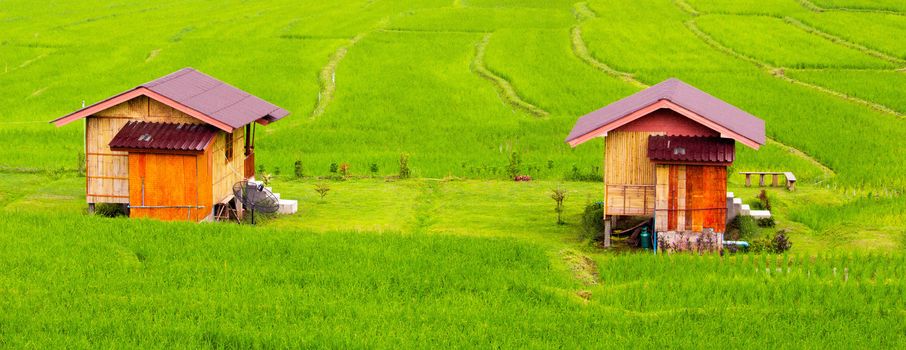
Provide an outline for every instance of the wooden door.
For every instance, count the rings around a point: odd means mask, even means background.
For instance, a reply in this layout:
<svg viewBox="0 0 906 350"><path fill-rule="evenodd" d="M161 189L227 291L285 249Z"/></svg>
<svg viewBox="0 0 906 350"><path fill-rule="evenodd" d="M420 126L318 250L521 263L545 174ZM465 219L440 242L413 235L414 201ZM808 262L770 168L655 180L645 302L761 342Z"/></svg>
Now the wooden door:
<svg viewBox="0 0 906 350"><path fill-rule="evenodd" d="M210 196L210 192L199 186L201 181L206 175L208 171L201 156L174 154L129 153L129 161L130 217L145 217L163 220L183 220L198 221L204 219L210 211Z"/></svg>

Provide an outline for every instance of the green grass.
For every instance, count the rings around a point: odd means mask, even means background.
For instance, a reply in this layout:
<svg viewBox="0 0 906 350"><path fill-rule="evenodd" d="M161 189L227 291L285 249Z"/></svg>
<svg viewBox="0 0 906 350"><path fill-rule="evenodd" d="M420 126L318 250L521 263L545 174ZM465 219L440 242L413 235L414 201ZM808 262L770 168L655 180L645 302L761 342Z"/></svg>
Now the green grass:
<svg viewBox="0 0 906 350"><path fill-rule="evenodd" d="M858 11L863 10L875 10L901 12L906 11L906 4L896 0L810 0L815 4L827 9L837 9L845 11L850 10L854 10Z"/></svg>
<svg viewBox="0 0 906 350"><path fill-rule="evenodd" d="M0 347L274 348L279 347L429 347L574 348L659 346L904 348L903 249L906 245L906 170L903 119L775 76L758 64L785 68L787 76L904 112L901 67L783 21L787 16L855 44L904 59L902 16L882 11L906 11L898 1L812 0L829 11L812 12L798 1L658 1L437 0L321 2L272 0L264 2L126 1L112 3L72 2L40 7L25 1L4 2L0 9L0 141L0 291ZM577 117L638 90L633 84L591 66L572 52L575 25L594 60L650 85L675 76L764 119L771 142L755 152L740 145L728 188L750 203L761 189L743 187L738 171L794 171L799 179L797 192L769 188L778 229L786 230L793 243L792 262L776 263L781 257L654 256L600 251L583 238L579 219L585 204L600 200L601 183L563 181L575 166L586 174L602 164L602 143L595 140L573 150L562 142ZM80 123L57 129L45 122L185 66L192 66L291 110L290 118L259 129L256 158L271 173L281 170L273 185L283 198L299 199L299 214L268 219L257 227L222 224L191 224L88 217L84 213L84 179L73 176L84 133ZM474 68L477 46L489 34L482 65L513 88L516 97L548 112L543 118L524 113ZM322 115L312 116L325 85L319 78L333 56L344 46L347 54L335 65L336 88ZM375 179L313 180L328 173L330 163L350 162L352 175L364 176L373 162L380 168ZM523 160L521 172L536 179L528 184L505 181L507 159L515 150ZM563 225L557 225L549 190L561 186L568 190ZM408 152L415 179L386 182L383 177L396 173L399 154ZM298 181L290 177L295 160L301 160L309 177ZM320 181L333 188L322 201L312 188Z"/></svg>
<svg viewBox="0 0 906 350"><path fill-rule="evenodd" d="M856 50L840 46L828 40L810 34L780 19L767 17L718 15L697 17L696 22L702 30L711 35L720 43L745 55L750 56L774 66L794 68L891 68L891 64Z"/></svg>
<svg viewBox="0 0 906 350"><path fill-rule="evenodd" d="M794 16L805 22L826 32L866 46L889 54L897 57L906 59L906 43L898 39L906 35L906 18L898 15L879 13L824 12L819 14L812 13Z"/></svg>
<svg viewBox="0 0 906 350"><path fill-rule="evenodd" d="M906 72L859 70L846 71L800 70L791 70L786 73L795 78L832 89L865 100L881 104L906 115L906 90L902 89L906 81Z"/></svg>
<svg viewBox="0 0 906 350"><path fill-rule="evenodd" d="M606 337L608 346L621 347L643 344L700 347L712 341L703 335L725 332L751 335L726 339L735 347L761 347L774 343L788 346L903 347L903 259L901 255L794 257L716 257L676 256L656 258L646 254L598 257L596 285L581 285L558 255L549 255L543 248L511 239L336 232L328 234L217 224L164 223L138 220L23 214L0 223L0 253L1 339L3 347L140 347L144 348L353 347L386 348L434 346L455 347L582 347L598 345ZM888 330L867 338L862 327ZM587 303L577 296L579 289L591 294Z"/></svg>

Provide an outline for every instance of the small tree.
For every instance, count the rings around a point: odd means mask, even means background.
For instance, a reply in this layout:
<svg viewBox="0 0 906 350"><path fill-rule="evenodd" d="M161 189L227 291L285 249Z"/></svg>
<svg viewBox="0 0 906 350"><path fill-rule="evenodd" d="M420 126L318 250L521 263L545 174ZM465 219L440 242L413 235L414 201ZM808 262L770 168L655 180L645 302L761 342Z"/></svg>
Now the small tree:
<svg viewBox="0 0 906 350"><path fill-rule="evenodd" d="M379 170L378 164L376 163L371 163L369 168L372 177L376 176Z"/></svg>
<svg viewBox="0 0 906 350"><path fill-rule="evenodd" d="M304 169L301 160L296 160L294 163L294 176L298 179L300 179L304 177Z"/></svg>
<svg viewBox="0 0 906 350"><path fill-rule="evenodd" d="M567 191L559 187L556 189L552 189L552 193L550 197L556 202L555 212L557 213L557 224L561 225L565 223L562 221L563 203L567 196Z"/></svg>
<svg viewBox="0 0 906 350"><path fill-rule="evenodd" d="M321 200L323 200L328 192L330 191L330 188L328 184L324 183L318 183L320 184L316 184L314 189L319 195Z"/></svg>
<svg viewBox="0 0 906 350"><path fill-rule="evenodd" d="M518 152L513 152L509 158L509 163L507 167L507 172L510 178L511 179L515 179L516 176L520 175L521 169L521 158Z"/></svg>
<svg viewBox="0 0 906 350"><path fill-rule="evenodd" d="M411 171L408 165L409 155L406 153L401 153L399 161L399 179L407 179L411 176Z"/></svg>
<svg viewBox="0 0 906 350"><path fill-rule="evenodd" d="M340 173L345 180L347 178L349 174L350 165L351 164L343 162L345 163L340 164L339 169Z"/></svg>

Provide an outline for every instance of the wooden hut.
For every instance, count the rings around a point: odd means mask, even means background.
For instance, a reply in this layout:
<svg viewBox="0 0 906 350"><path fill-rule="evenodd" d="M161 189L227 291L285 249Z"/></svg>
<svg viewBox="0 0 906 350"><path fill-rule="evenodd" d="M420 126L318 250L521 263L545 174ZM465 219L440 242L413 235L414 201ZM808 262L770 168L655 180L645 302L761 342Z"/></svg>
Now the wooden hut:
<svg viewBox="0 0 906 350"><path fill-rule="evenodd" d="M727 168L735 160L735 146L737 142L757 150L765 141L765 129L763 121L731 105L676 79L672 78L581 117L565 141L573 147L597 137L605 138L604 173L604 194L605 240L608 246L612 219L625 216L653 217L656 236L675 247L682 247L683 243L705 239L716 248L720 249L727 220L726 188Z"/></svg>
<svg viewBox="0 0 906 350"><path fill-rule="evenodd" d="M191 68L186 68L121 93L52 121L58 127L81 119L85 119L86 199L91 211L96 203L119 203L127 205L131 217L149 217L167 220L186 220L197 221L211 219L215 205L229 205L228 200L232 198L232 186L237 182L254 176L255 163L254 150L255 124L267 125L290 114L281 108Z"/></svg>

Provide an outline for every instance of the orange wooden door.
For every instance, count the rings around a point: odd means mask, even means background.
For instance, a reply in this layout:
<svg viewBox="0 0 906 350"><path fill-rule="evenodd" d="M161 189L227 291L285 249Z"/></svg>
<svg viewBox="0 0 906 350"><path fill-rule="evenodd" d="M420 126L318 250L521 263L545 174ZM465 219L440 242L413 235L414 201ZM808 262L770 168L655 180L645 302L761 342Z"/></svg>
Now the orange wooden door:
<svg viewBox="0 0 906 350"><path fill-rule="evenodd" d="M137 153L129 153L129 162L130 217L148 217L163 220L188 220L197 221L207 216L208 208L198 208L211 200L204 197L205 189L199 189L199 175L204 176L207 170L204 166L199 166L198 156L192 155Z"/></svg>

